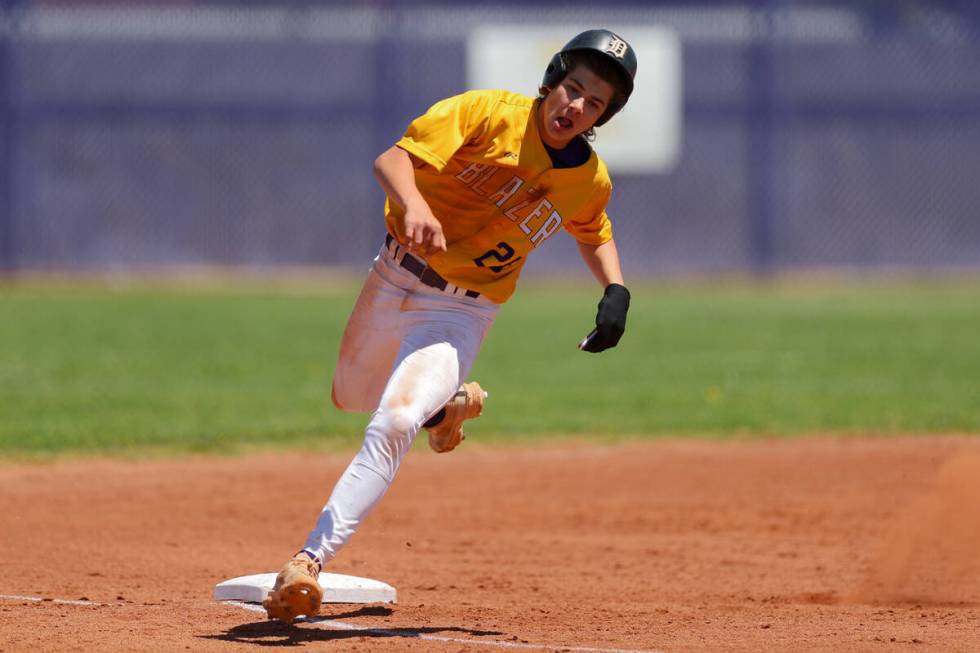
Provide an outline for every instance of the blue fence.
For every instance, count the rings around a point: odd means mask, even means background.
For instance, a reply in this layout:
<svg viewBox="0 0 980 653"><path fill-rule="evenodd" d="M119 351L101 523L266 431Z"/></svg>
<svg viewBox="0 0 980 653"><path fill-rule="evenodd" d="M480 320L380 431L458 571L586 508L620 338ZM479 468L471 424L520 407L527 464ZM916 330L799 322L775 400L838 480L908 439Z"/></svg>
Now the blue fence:
<svg viewBox="0 0 980 653"><path fill-rule="evenodd" d="M0 35L0 267L7 269L126 269L189 265L363 265L380 244L382 195L371 175L371 163L428 104L465 88L465 36L476 26L562 22L570 31L604 25L669 25L683 43L684 87L683 152L677 169L658 175L617 175L611 212L628 274L658 275L823 268L977 268L980 264L980 9L954 2L847 3L786 2L613 4L418 4L407 2L239 4L49 3L4 0ZM534 255L530 269L557 272L580 267L570 238L555 238Z"/></svg>

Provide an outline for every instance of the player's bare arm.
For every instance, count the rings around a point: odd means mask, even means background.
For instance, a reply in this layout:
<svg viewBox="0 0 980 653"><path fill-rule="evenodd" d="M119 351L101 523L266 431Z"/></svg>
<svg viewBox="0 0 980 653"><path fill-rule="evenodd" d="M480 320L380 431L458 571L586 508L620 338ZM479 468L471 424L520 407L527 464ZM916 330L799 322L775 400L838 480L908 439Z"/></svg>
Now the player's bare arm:
<svg viewBox="0 0 980 653"><path fill-rule="evenodd" d="M603 288L613 283L624 285L624 279L622 274L618 252L614 240L610 240L600 245L591 245L578 242L578 248L582 258L594 276Z"/></svg>
<svg viewBox="0 0 980 653"><path fill-rule="evenodd" d="M380 155L374 162L374 173L382 188L390 199L405 210L403 244L411 250L425 255L440 251L446 251L446 242L442 226L417 188L415 181L415 160L409 153L397 146L393 146Z"/></svg>
<svg viewBox="0 0 980 653"><path fill-rule="evenodd" d="M600 245L578 244L580 254L594 276L604 288L604 294L598 306L595 328L578 347L594 354L616 346L625 331L626 319L630 301L630 293L624 285L617 249L614 240L610 240Z"/></svg>

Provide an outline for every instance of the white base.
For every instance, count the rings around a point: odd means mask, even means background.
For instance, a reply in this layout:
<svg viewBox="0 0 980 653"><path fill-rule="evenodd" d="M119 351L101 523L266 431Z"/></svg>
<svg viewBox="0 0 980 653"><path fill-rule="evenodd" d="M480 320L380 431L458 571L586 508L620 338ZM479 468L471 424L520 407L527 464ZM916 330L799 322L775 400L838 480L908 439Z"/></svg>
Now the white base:
<svg viewBox="0 0 980 653"><path fill-rule="evenodd" d="M376 580L340 574L321 572L317 580L323 589L322 603L396 603L396 590L388 584ZM264 573L230 579L217 584L214 589L214 599L218 601L232 600L236 601L261 603L273 589L277 573Z"/></svg>

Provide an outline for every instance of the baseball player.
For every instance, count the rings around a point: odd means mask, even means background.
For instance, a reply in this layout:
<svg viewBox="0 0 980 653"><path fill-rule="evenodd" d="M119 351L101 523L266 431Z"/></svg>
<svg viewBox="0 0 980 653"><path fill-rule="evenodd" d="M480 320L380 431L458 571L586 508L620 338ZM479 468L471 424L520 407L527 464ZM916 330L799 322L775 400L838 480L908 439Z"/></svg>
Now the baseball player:
<svg viewBox="0 0 980 653"><path fill-rule="evenodd" d="M634 51L622 37L602 28L577 35L550 60L536 98L499 90L472 91L440 101L411 123L401 139L376 159L374 172L387 197L384 214L388 231L344 331L331 397L340 410L371 412L362 448L340 478L302 550L284 565L264 606L269 616L289 623L298 616L317 614L323 596L317 579L323 564L333 559L387 490L418 431L426 428L432 450L450 452L464 439L463 421L480 416L487 395L477 382L463 383L500 306L512 295L525 260L562 227L576 239L583 260L604 290L593 330L579 347L597 353L616 345L624 331L630 295L625 286L606 208L612 187L605 165L588 144L595 131L623 108L632 92L637 63Z"/></svg>

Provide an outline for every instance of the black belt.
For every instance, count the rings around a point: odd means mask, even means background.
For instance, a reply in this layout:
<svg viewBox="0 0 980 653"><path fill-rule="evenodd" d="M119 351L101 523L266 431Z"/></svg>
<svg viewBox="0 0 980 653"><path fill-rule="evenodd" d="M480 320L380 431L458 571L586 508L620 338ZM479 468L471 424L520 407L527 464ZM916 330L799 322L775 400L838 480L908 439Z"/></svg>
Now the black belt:
<svg viewBox="0 0 980 653"><path fill-rule="evenodd" d="M400 262L400 266L408 271L415 276L425 285L445 291L450 284L424 262L406 251ZM481 293L457 287L460 291L464 291L465 296L475 299L479 297ZM385 241L386 249L390 250L394 239L390 234L386 234ZM394 255L397 256L397 246Z"/></svg>

